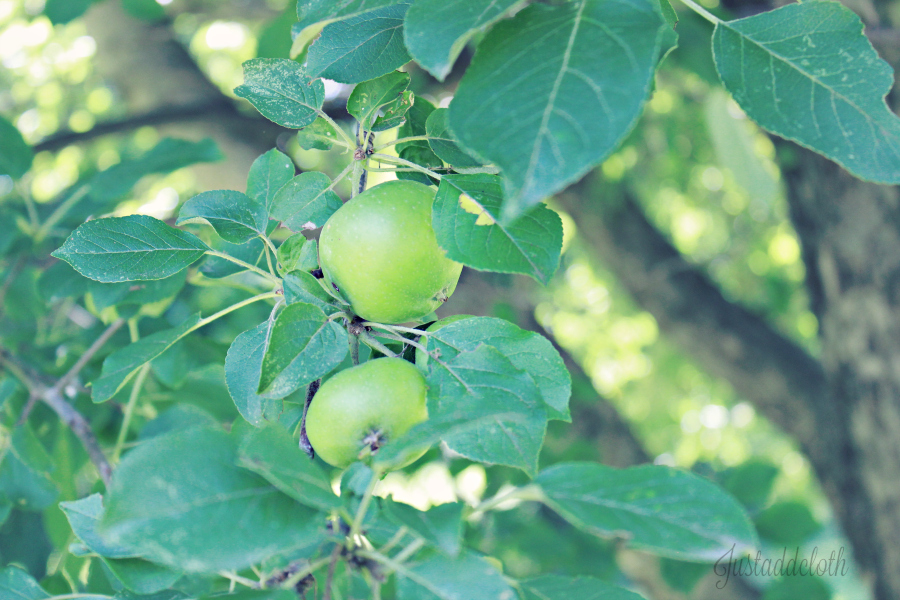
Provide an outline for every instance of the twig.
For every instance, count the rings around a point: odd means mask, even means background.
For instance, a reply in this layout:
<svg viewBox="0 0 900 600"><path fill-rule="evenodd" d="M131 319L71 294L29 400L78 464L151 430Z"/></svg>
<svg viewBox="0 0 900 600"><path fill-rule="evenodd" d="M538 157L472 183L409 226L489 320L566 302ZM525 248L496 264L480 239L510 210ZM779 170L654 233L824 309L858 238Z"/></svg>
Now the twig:
<svg viewBox="0 0 900 600"><path fill-rule="evenodd" d="M342 547L337 543L331 555L326 579L325 592L324 590L323 600L329 600L331 599L334 574L337 563L342 551Z"/></svg>
<svg viewBox="0 0 900 600"><path fill-rule="evenodd" d="M62 392L68 384L72 382L82 369L106 343L122 326L125 322L125 318L119 318L111 323L70 369L54 386L57 391Z"/></svg>

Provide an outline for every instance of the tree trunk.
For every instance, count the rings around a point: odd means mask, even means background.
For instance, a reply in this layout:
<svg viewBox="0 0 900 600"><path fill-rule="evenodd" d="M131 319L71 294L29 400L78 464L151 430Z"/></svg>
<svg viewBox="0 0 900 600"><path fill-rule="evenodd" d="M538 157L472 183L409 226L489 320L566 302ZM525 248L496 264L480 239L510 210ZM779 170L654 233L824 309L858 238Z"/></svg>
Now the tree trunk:
<svg viewBox="0 0 900 600"><path fill-rule="evenodd" d="M837 514L853 544L857 559L871 580L877 600L895 600L900 597L900 461L900 189L861 182L832 163L805 150L798 150L798 162L784 173L789 187L790 214L802 243L813 312L819 319L823 363L828 383L828 395L821 402L836 409L834 428L843 428L848 441L832 467L840 487L828 490Z"/></svg>

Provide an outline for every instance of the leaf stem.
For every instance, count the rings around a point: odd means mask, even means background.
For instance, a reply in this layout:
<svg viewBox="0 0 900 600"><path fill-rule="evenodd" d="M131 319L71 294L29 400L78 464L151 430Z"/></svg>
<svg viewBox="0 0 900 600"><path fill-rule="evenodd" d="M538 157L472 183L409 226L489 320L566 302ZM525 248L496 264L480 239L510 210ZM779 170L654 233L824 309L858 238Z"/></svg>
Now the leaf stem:
<svg viewBox="0 0 900 600"><path fill-rule="evenodd" d="M421 336L427 337L433 334L424 330L398 325L388 325L367 321L362 323L365 326L386 330L393 332L398 332L396 331L411 333Z"/></svg>
<svg viewBox="0 0 900 600"><path fill-rule="evenodd" d="M435 172L410 161L401 158L379 153L373 153L370 158L380 162L384 162L390 164L402 165L423 173L428 175L436 179L441 180L443 176Z"/></svg>
<svg viewBox="0 0 900 600"><path fill-rule="evenodd" d="M220 576L227 579L233 583L239 583L243 585L254 589L259 587L258 583L247 578L240 576L236 574L225 571L219 571L218 574Z"/></svg>
<svg viewBox="0 0 900 600"><path fill-rule="evenodd" d="M432 138L426 135L421 136L413 136L401 138L398 138L392 141L387 142L381 145L374 148L373 151L378 152L384 149L397 144L410 142L417 141L426 141Z"/></svg>
<svg viewBox="0 0 900 600"><path fill-rule="evenodd" d="M365 343L371 348L377 350L386 356L396 358L398 355L382 344L371 336L365 333L360 335L360 340Z"/></svg>
<svg viewBox="0 0 900 600"><path fill-rule="evenodd" d="M137 400L142 390L145 381L151 366L151 362L147 362L141 368L137 375L129 396L128 402L126 406L121 427L117 439L113 452L111 460L114 463L118 462L124 445Z"/></svg>
<svg viewBox="0 0 900 600"><path fill-rule="evenodd" d="M483 501L473 508L469 516L475 515L493 510L502 503L512 500L522 500L541 501L544 497L541 488L535 484L516 487L510 490L499 493L486 500Z"/></svg>
<svg viewBox="0 0 900 600"><path fill-rule="evenodd" d="M213 250L207 250L206 254L224 259L243 267L248 270L252 271L262 276L271 282L276 284L281 283L279 279L273 275L255 266L225 253Z"/></svg>
<svg viewBox="0 0 900 600"><path fill-rule="evenodd" d="M259 236L271 252L272 256L277 258L277 249L269 238L265 235L259 235ZM273 270L270 262L269 267L270 271L274 276L275 274Z"/></svg>
<svg viewBox="0 0 900 600"><path fill-rule="evenodd" d="M278 295L275 291L262 293L244 300L227 307L208 317L200 319L195 325L188 330L185 334L186 335L227 314L233 311L260 300L278 297Z"/></svg>
<svg viewBox="0 0 900 600"><path fill-rule="evenodd" d="M353 139L337 124L337 122L321 109L317 110L317 114L329 123L335 130L342 139L342 142L338 142L335 139L335 143L340 143L349 149L353 150L356 146Z"/></svg>
<svg viewBox="0 0 900 600"><path fill-rule="evenodd" d="M300 581L322 567L328 565L331 561L331 556L328 556L312 563L305 568L296 572L290 578L286 579L282 585L282 588L291 589Z"/></svg>
<svg viewBox="0 0 900 600"><path fill-rule="evenodd" d="M721 24L721 19L720 19L694 1L695 0L681 0L683 4L687 6L704 18L715 25Z"/></svg>
<svg viewBox="0 0 900 600"><path fill-rule="evenodd" d="M390 333L380 332L376 332L374 335L401 342L405 344L408 344L423 351L427 353L429 352L425 346L408 338L398 335Z"/></svg>
<svg viewBox="0 0 900 600"><path fill-rule="evenodd" d="M401 542L403 538L408 532L408 528L405 526L401 526L390 540L378 549L379 552L385 554L394 547Z"/></svg>
<svg viewBox="0 0 900 600"><path fill-rule="evenodd" d="M381 477L380 471L373 471L372 477L364 493L349 532L348 537L348 549L352 548L355 539L360 533L363 521L373 496L375 488Z"/></svg>

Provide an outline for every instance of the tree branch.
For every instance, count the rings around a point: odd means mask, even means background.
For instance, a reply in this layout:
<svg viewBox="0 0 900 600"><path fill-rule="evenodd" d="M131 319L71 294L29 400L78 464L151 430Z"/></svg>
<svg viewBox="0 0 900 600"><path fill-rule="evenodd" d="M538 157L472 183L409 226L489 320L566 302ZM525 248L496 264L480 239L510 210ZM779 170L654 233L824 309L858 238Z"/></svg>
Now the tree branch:
<svg viewBox="0 0 900 600"><path fill-rule="evenodd" d="M654 316L662 330L712 374L726 379L767 418L795 437L823 471L827 471L826 459L832 452L824 452L819 412L827 390L823 367L803 349L776 331L760 316L726 299L716 285L696 266L688 262L646 218L640 208L624 189L616 189L612 197L625 196L621 202L597 201L594 178L588 177L559 197L560 204L578 216L580 234L613 271L639 304Z"/></svg>
<svg viewBox="0 0 900 600"><path fill-rule="evenodd" d="M31 397L39 399L47 404L73 432L79 439L87 452L91 461L95 465L104 484L109 485L112 469L98 442L96 437L87 421L62 395L55 387L48 387L41 383L37 375L28 375L25 368L19 364L6 349L0 349L0 363L28 389Z"/></svg>

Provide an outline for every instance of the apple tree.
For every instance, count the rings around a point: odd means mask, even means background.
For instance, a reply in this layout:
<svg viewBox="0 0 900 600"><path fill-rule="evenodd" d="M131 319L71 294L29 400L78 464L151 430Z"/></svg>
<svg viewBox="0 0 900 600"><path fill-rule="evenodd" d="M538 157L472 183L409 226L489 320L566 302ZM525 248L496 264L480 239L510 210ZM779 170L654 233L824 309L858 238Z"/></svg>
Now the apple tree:
<svg viewBox="0 0 900 600"><path fill-rule="evenodd" d="M739 501L704 476L652 463L618 470L594 461L545 461L541 453L549 422L570 422L571 373L551 340L501 318L445 314L463 267L549 281L560 264L564 224L546 200L577 182L616 151L641 118L660 65L679 50L678 14L666 0L528 2L512 0L387 0L341 2L299 0L290 33L290 57L249 59L236 93L308 151L327 152L338 166L300 172L284 147L267 150L251 164L244 188L205 190L182 203L173 222L116 209L142 177L218 159L214 142L170 139L78 180L51 203L34 204L25 186L16 187L19 201L0 204L0 247L16 276L28 277L37 293L28 319L0 331L0 400L6 407L0 476L0 511L61 509L52 542L87 574L81 580L40 583L16 566L0 571L0 591L9 597L44 598L379 598L501 599L640 598L635 592L596 577L544 573L521 578L466 543L493 510L536 506L561 526L668 559L705 564L758 547L757 532ZM836 2L810 1L727 21L691 0L683 5L713 24L712 53L719 79L745 113L763 129L827 157L863 181L900 184L900 122L884 102L893 74L863 34L859 18ZM387 475L414 462L445 456L517 471L519 480L474 503L450 502L423 511L378 492ZM33 153L15 127L0 119L0 172L20 182L32 169ZM443 83L466 48L475 50L448 103L436 103L411 91L411 65ZM97 325L74 333L53 320L61 304L97 318ZM351 86L344 120L326 108L326 82ZM74 12L87 10L91 2L48 2L45 10ZM60 439L52 457L44 446L49 435ZM152 13L164 4L131 2Z"/></svg>

